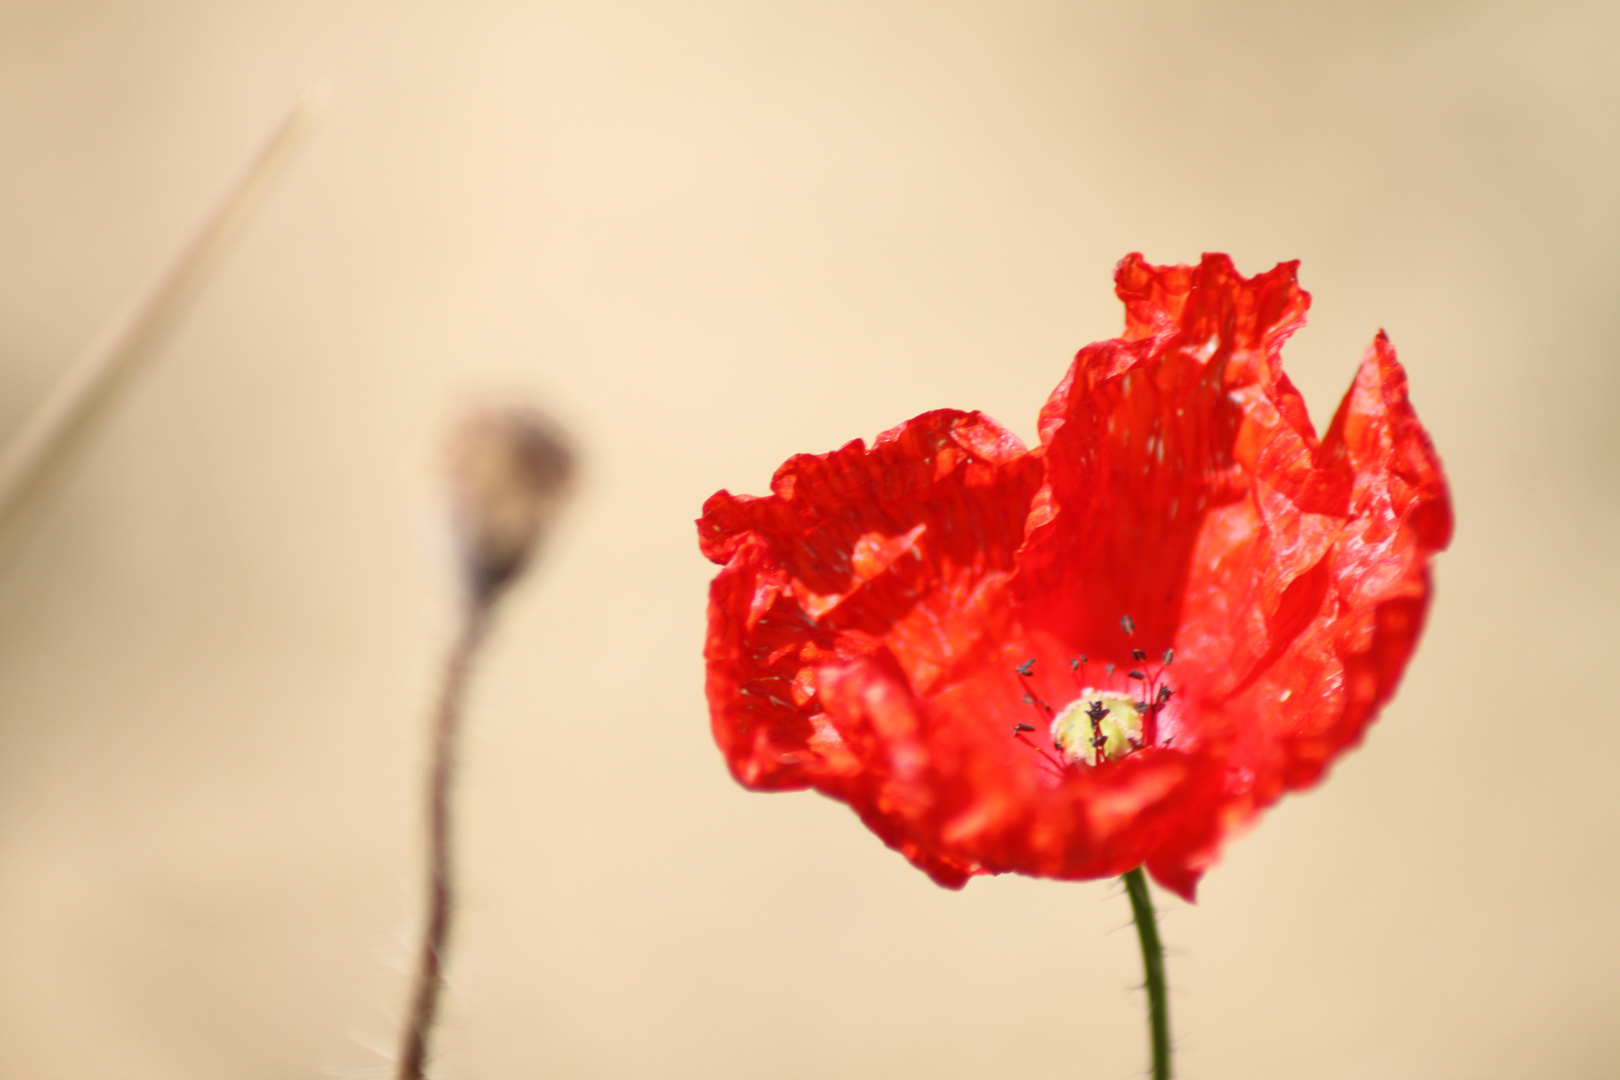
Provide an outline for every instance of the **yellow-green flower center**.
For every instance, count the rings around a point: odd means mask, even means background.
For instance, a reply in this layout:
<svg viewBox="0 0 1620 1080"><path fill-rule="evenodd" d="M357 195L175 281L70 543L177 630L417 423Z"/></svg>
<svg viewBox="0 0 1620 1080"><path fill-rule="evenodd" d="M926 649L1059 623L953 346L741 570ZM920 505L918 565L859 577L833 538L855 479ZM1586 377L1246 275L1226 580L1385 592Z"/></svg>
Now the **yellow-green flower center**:
<svg viewBox="0 0 1620 1080"><path fill-rule="evenodd" d="M1062 709L1051 722L1050 730L1055 745L1071 761L1095 765L1100 756L1105 760L1122 757L1140 744L1142 729L1142 716L1137 703L1129 696L1118 691L1084 688L1078 697Z"/></svg>

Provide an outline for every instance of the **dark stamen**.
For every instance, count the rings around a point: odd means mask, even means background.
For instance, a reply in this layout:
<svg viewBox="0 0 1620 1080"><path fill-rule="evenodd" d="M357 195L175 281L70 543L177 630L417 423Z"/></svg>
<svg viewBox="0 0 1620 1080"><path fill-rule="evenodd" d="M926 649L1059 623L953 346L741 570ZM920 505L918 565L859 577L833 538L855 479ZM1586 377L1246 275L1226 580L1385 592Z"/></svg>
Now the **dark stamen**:
<svg viewBox="0 0 1620 1080"><path fill-rule="evenodd" d="M1014 726L1014 731L1015 735L1022 733L1032 732L1036 730L1034 726L1023 723L1019 723Z"/></svg>
<svg viewBox="0 0 1620 1080"><path fill-rule="evenodd" d="M1084 689L1084 669L1089 659L1083 653L1076 658L1072 658L1069 662L1071 676L1074 680L1077 688Z"/></svg>
<svg viewBox="0 0 1620 1080"><path fill-rule="evenodd" d="M1146 674L1137 670L1132 670L1128 672L1128 677L1140 680L1146 680Z"/></svg>
<svg viewBox="0 0 1620 1080"><path fill-rule="evenodd" d="M1120 623L1124 633L1128 636L1133 634L1135 629L1135 625L1133 620L1128 614L1121 617Z"/></svg>
<svg viewBox="0 0 1620 1080"><path fill-rule="evenodd" d="M1146 660L1146 653L1140 649L1132 649L1132 658L1134 661L1141 662Z"/></svg>
<svg viewBox="0 0 1620 1080"><path fill-rule="evenodd" d="M1174 658L1174 653L1173 649L1167 649L1163 655L1163 664L1168 667L1172 662Z"/></svg>
<svg viewBox="0 0 1620 1080"><path fill-rule="evenodd" d="M1168 684L1158 684L1154 690L1155 683L1150 683L1149 687L1152 692L1149 701L1139 706L1144 714L1143 733L1143 745L1148 746L1158 745L1158 719L1174 692ZM1166 740L1165 747L1170 744Z"/></svg>
<svg viewBox="0 0 1620 1080"><path fill-rule="evenodd" d="M1050 717L1053 712L1049 704L1035 695L1033 686L1029 682L1028 677L1031 673L1036 659L1032 658L1023 664L1015 667L1015 671L1025 691L1024 695L1024 701L1034 707L1044 720Z"/></svg>
<svg viewBox="0 0 1620 1080"><path fill-rule="evenodd" d="M1112 677L1115 670L1115 666L1113 663L1109 663L1105 669L1106 676Z"/></svg>

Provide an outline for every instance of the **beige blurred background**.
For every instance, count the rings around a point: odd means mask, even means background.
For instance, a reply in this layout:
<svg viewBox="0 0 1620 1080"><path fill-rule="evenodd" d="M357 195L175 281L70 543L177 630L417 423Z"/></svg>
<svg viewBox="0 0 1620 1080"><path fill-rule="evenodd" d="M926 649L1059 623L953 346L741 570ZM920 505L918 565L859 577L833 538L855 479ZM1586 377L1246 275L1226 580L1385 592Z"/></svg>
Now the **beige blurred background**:
<svg viewBox="0 0 1620 1080"><path fill-rule="evenodd" d="M587 479L541 570L512 599L474 689L461 804L464 897L439 1072L447 1078L1133 1078L1146 1062L1138 954L1116 887L1004 878L942 892L824 798L741 792L709 742L699 653L707 578L690 522L713 489L759 492L788 453L826 450L936 406L980 407L1025 434L1076 347L1119 331L1112 264L1133 249L1163 263L1228 250L1247 274L1297 256L1316 305L1287 362L1322 423L1377 327L1388 327L1451 476L1459 523L1426 637L1395 705L1323 788L1279 805L1209 876L1197 906L1164 898L1181 1076L1197 1078L1571 1078L1620 1076L1620 713L1615 704L1620 523L1620 7L1597 4L634 4L7 0L0 8L0 437L8 434L177 242L305 85L331 83L327 116L0 573L0 1077L36 1080L382 1077L392 1053L417 902L417 790L428 693L454 618L435 479L437 437L462 403L507 395L544 403L578 433Z"/></svg>

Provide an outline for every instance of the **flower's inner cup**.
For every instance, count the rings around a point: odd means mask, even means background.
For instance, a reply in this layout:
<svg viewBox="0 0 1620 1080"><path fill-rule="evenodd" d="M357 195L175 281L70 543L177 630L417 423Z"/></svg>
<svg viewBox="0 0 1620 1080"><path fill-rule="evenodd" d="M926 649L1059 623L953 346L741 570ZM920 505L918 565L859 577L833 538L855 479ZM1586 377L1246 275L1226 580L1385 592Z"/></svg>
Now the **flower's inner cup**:
<svg viewBox="0 0 1620 1080"><path fill-rule="evenodd" d="M1079 697L1060 710L1051 722L1050 729L1054 745L1071 762L1096 765L1099 754L1105 760L1121 757L1142 745L1142 713L1137 702L1118 690L1103 690L1085 687Z"/></svg>
<svg viewBox="0 0 1620 1080"><path fill-rule="evenodd" d="M1175 692L1165 678L1175 651L1166 649L1160 665L1150 665L1143 649L1133 648L1129 654L1134 666L1122 676L1127 688L1099 688L1086 682L1087 656L1081 655L1068 660L1067 668L1078 695L1055 711L1039 690L1034 657L1013 668L1024 691L1023 701L1048 723L1052 744L1051 751L1034 743L1030 737L1039 728L1027 723L1014 724L1013 737L1038 754L1048 772L1061 780L1072 765L1093 766L1162 744L1166 708ZM1135 632L1134 620L1125 615L1119 622L1127 637ZM1108 662L1103 669L1109 681L1115 680L1116 665Z"/></svg>

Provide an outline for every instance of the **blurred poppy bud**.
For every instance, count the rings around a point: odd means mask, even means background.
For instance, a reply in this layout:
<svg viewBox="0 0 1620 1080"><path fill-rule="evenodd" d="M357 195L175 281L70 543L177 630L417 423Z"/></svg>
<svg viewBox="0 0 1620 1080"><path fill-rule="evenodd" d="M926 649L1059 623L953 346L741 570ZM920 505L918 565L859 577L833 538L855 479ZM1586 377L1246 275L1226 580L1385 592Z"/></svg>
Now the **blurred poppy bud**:
<svg viewBox="0 0 1620 1080"><path fill-rule="evenodd" d="M518 406L476 410L460 423L450 439L448 466L452 527L471 595L476 602L488 602L522 573L565 500L574 470L574 457L559 427L536 411Z"/></svg>

